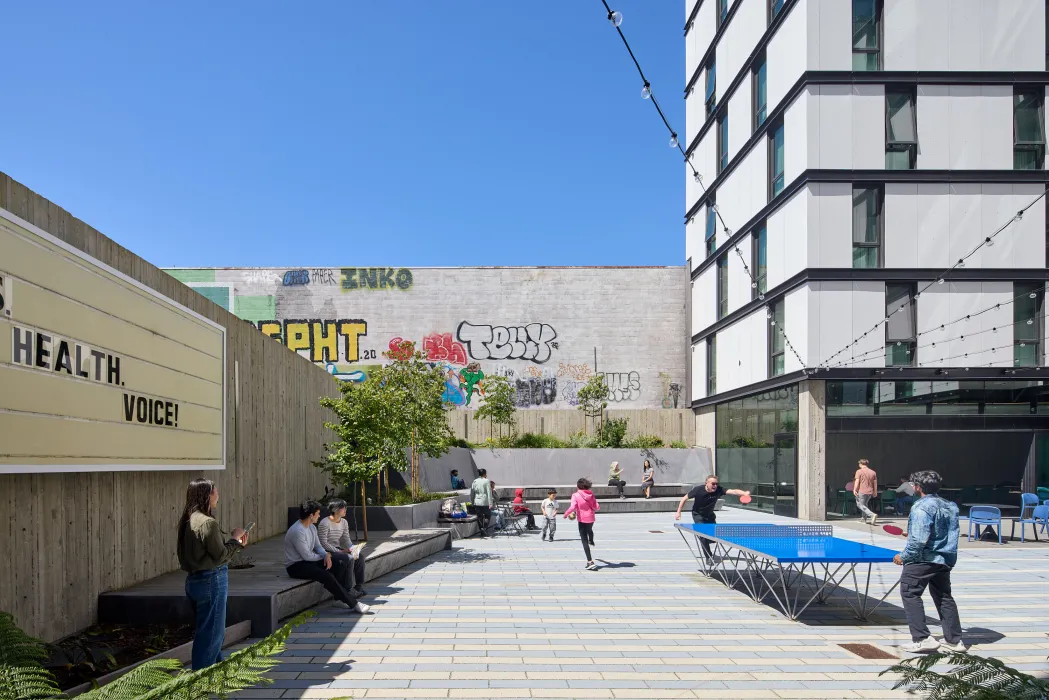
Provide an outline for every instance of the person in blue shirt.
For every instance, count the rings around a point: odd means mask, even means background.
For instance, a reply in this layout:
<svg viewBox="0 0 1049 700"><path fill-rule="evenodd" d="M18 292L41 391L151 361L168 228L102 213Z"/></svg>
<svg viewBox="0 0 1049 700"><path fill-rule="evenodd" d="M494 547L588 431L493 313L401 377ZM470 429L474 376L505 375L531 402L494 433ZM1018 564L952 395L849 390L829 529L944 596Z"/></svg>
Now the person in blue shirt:
<svg viewBox="0 0 1049 700"><path fill-rule="evenodd" d="M459 490L467 488L465 482L459 475L458 470L452 469L451 472L451 486L452 490Z"/></svg>
<svg viewBox="0 0 1049 700"><path fill-rule="evenodd" d="M905 651L914 653L935 651L942 646L948 651L966 652L957 606L951 592L951 571L956 563L959 531L958 506L938 496L942 480L936 471L921 471L910 476L918 500L912 506L908 520L908 538L904 550L893 559L895 563L903 566L900 584L901 597L913 643L900 647ZM927 587L940 617L943 634L943 643L931 637L925 618L925 612L921 597Z"/></svg>

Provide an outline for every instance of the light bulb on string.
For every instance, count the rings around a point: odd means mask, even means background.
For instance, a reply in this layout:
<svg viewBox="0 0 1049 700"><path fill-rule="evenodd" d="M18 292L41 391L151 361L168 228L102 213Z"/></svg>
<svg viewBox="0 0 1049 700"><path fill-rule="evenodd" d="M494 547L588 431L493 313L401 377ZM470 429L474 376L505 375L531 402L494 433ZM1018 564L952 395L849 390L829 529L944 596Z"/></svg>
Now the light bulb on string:
<svg viewBox="0 0 1049 700"><path fill-rule="evenodd" d="M940 278L937 280L937 284L941 284L940 285L944 284L945 281L944 278Z"/></svg>
<svg viewBox="0 0 1049 700"><path fill-rule="evenodd" d="M964 259L959 259L958 263L957 263L956 267L961 268L965 267L965 264Z"/></svg>
<svg viewBox="0 0 1049 700"><path fill-rule="evenodd" d="M1033 325L1034 321L1033 319L1028 319L1026 323L1028 325Z"/></svg>
<svg viewBox="0 0 1049 700"><path fill-rule="evenodd" d="M985 240L985 244L988 248L993 246L993 241L991 237L986 237Z"/></svg>
<svg viewBox="0 0 1049 700"><path fill-rule="evenodd" d="M751 283L751 287L752 289L756 289L757 287L758 286L756 281L752 281Z"/></svg>
<svg viewBox="0 0 1049 700"><path fill-rule="evenodd" d="M672 148L677 148L679 144L676 133L672 133L672 135L669 141L669 146Z"/></svg>
<svg viewBox="0 0 1049 700"><path fill-rule="evenodd" d="M701 184L702 184L703 180L703 177L698 171L694 173L694 179L696 183Z"/></svg>
<svg viewBox="0 0 1049 700"><path fill-rule="evenodd" d="M609 21L611 22L614 27L618 28L621 24L623 20L623 14L617 11L610 11L607 16Z"/></svg>
<svg viewBox="0 0 1049 700"><path fill-rule="evenodd" d="M1036 292L1032 292L1028 295L1030 299L1034 299L1037 297L1037 293Z"/></svg>
<svg viewBox="0 0 1049 700"><path fill-rule="evenodd" d="M763 293L759 293L758 298L758 299L763 301L765 298L765 294Z"/></svg>
<svg viewBox="0 0 1049 700"><path fill-rule="evenodd" d="M641 92L642 99L650 99L652 92L650 86L650 84L646 81Z"/></svg>
<svg viewBox="0 0 1049 700"><path fill-rule="evenodd" d="M718 204L714 203L710 205L710 210L715 213L719 212Z"/></svg>

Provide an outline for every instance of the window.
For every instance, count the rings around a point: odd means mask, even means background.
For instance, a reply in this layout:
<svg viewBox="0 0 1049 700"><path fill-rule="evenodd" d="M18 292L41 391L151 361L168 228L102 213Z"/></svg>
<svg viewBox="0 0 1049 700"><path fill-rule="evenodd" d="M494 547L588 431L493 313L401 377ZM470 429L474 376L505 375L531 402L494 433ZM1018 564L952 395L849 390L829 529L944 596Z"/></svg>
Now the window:
<svg viewBox="0 0 1049 700"><path fill-rule="evenodd" d="M754 119L753 127L755 130L765 121L767 114L767 92L766 81L767 67L765 55L763 52L755 62L755 67L752 78L753 82L752 90L754 105L753 103Z"/></svg>
<svg viewBox="0 0 1049 700"><path fill-rule="evenodd" d="M726 169L728 162L728 115L726 107L718 118L717 129L718 173L719 175Z"/></svg>
<svg viewBox="0 0 1049 700"><path fill-rule="evenodd" d="M1017 89L1014 94L1014 169L1044 169L1045 156L1044 87Z"/></svg>
<svg viewBox="0 0 1049 700"><path fill-rule="evenodd" d="M752 284L752 299L765 294L767 287L767 227L763 224L752 233L752 259L751 266L754 277Z"/></svg>
<svg viewBox="0 0 1049 700"><path fill-rule="evenodd" d="M772 22L782 9L784 4L785 0L769 0L769 24L773 23Z"/></svg>
<svg viewBox="0 0 1049 700"><path fill-rule="evenodd" d="M769 164L770 168L769 179L770 200L783 191L785 182L784 177L784 128L782 123L770 130L768 139L769 145Z"/></svg>
<svg viewBox="0 0 1049 700"><path fill-rule="evenodd" d="M715 208L715 204L712 199L707 206L705 242L706 257L710 257L716 249L716 225L717 214Z"/></svg>
<svg viewBox="0 0 1049 700"><path fill-rule="evenodd" d="M724 254L717 260L716 267L716 276L717 318L719 320L727 315L728 311L728 255Z"/></svg>
<svg viewBox="0 0 1049 700"><path fill-rule="evenodd" d="M886 323L886 366L912 366L915 362L916 348L915 307L913 303L916 287L914 283L886 284L886 303L885 314L888 319Z"/></svg>
<svg viewBox="0 0 1049 700"><path fill-rule="evenodd" d="M1043 356L1044 320L1043 310L1044 304L1044 287L1034 283L1016 283L1013 290L1016 295L1014 302L1014 365L1022 367L1042 366L1044 360Z"/></svg>
<svg viewBox="0 0 1049 700"><path fill-rule="evenodd" d="M717 27L720 28L724 23L727 17L729 8L729 0L718 0L717 5Z"/></svg>
<svg viewBox="0 0 1049 700"><path fill-rule="evenodd" d="M882 0L852 0L853 56L852 67L854 71L876 71L881 69L881 56L880 52L881 38L881 22Z"/></svg>
<svg viewBox="0 0 1049 700"><path fill-rule="evenodd" d="M853 221L852 225L853 241L853 268L882 268L881 243L882 245L884 190L878 186L874 188L853 188Z"/></svg>
<svg viewBox="0 0 1049 700"><path fill-rule="evenodd" d="M712 335L706 339L707 351L706 363L707 373L707 397L716 394L716 336Z"/></svg>
<svg viewBox="0 0 1049 700"><path fill-rule="evenodd" d="M785 369L784 314L784 300L778 302L770 305L769 315L770 319L768 350L769 354L768 373L769 378L784 374Z"/></svg>
<svg viewBox="0 0 1049 700"><path fill-rule="evenodd" d="M716 103L716 64L712 57L706 69L705 95L706 117L710 117L713 114Z"/></svg>
<svg viewBox="0 0 1049 700"><path fill-rule="evenodd" d="M886 170L902 170L915 169L917 147L915 101L914 89L892 89L886 88Z"/></svg>
<svg viewBox="0 0 1049 700"><path fill-rule="evenodd" d="M993 381L828 381L826 385L826 409L828 417L918 415L1027 415L1044 412L1044 408L1049 400L1049 385L1035 381Z"/></svg>

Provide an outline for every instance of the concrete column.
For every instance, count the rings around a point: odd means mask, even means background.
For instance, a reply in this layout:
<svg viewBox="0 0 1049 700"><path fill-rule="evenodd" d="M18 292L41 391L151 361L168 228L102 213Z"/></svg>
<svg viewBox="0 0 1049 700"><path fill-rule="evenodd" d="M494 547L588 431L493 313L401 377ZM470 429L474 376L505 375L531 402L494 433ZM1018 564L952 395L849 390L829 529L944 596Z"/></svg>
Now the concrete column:
<svg viewBox="0 0 1049 700"><path fill-rule="evenodd" d="M695 418L696 422L696 445L702 447L710 448L712 465L716 472L716 445L715 422L715 406L710 405L702 407L697 410Z"/></svg>
<svg viewBox="0 0 1049 700"><path fill-rule="evenodd" d="M807 380L799 383L798 469L797 492L797 509L799 518L817 521L826 521L826 466L825 462L826 442L826 430L825 425L826 411L825 380Z"/></svg>

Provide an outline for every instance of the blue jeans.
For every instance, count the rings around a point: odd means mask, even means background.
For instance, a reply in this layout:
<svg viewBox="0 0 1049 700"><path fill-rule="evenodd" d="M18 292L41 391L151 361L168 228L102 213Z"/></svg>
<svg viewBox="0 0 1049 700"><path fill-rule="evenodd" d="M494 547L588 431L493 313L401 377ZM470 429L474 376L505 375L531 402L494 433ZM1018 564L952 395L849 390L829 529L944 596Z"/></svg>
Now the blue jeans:
<svg viewBox="0 0 1049 700"><path fill-rule="evenodd" d="M186 595L190 599L195 615L195 630L192 649L192 670L199 670L222 661L221 650L224 641L228 584L228 567L224 565L215 569L193 573L187 576L185 587Z"/></svg>
<svg viewBox="0 0 1049 700"><path fill-rule="evenodd" d="M898 514L903 514L905 509L908 510L916 499L912 496L897 496L894 507Z"/></svg>

